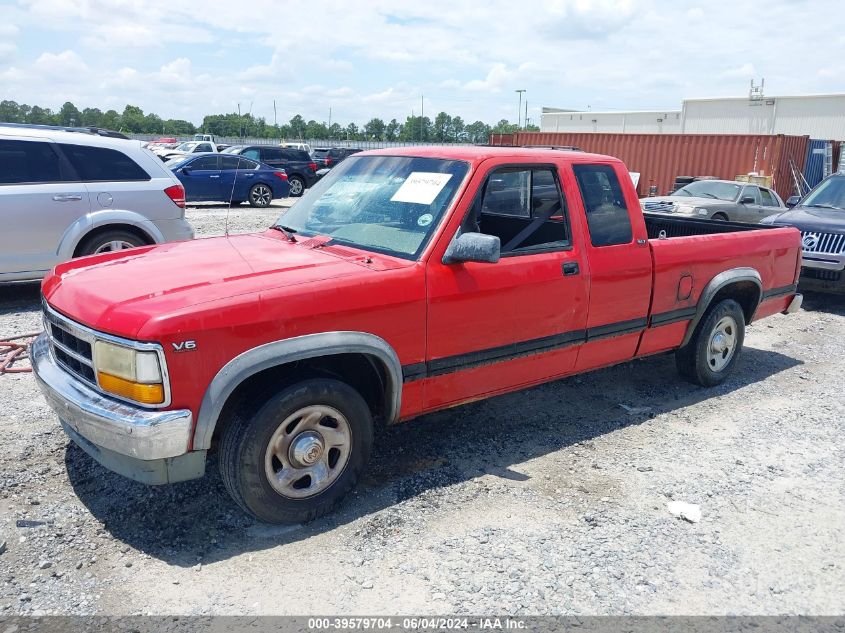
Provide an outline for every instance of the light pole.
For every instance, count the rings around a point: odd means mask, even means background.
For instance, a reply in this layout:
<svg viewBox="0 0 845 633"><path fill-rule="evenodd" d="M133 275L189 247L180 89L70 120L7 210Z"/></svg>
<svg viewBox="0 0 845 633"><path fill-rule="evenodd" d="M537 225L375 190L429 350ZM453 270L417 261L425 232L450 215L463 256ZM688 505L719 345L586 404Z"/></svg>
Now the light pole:
<svg viewBox="0 0 845 633"><path fill-rule="evenodd" d="M521 125L522 98L522 94L527 91L524 89L518 89L514 91L519 94L519 98L518 115L517 129L520 129Z"/></svg>

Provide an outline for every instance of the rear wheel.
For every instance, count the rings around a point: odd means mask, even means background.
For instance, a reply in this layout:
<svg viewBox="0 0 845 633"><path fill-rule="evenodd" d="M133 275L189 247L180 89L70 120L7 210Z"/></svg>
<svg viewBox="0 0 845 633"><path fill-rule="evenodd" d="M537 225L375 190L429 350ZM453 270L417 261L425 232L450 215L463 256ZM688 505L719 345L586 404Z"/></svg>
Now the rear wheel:
<svg viewBox="0 0 845 633"><path fill-rule="evenodd" d="M696 328L694 333L688 344L676 351L676 363L679 373L689 381L704 386L715 386L726 380L739 358L743 344L745 323L743 310L737 302L731 299L726 299L711 307Z"/></svg>
<svg viewBox="0 0 845 633"><path fill-rule="evenodd" d="M373 437L372 417L368 406L359 393L345 383L331 379L313 379L297 383L268 396L256 409L253 399L247 399L224 430L221 445L220 465L223 482L235 501L246 511L262 521L280 524L302 523L329 513L355 484L368 459Z"/></svg>
<svg viewBox="0 0 845 633"><path fill-rule="evenodd" d="M256 183L250 190L248 199L251 206L261 208L269 206L273 197L272 191L268 185L261 183Z"/></svg>
<svg viewBox="0 0 845 633"><path fill-rule="evenodd" d="M108 230L94 235L86 239L81 245L79 249L79 255L82 256L118 251L141 246L145 244L144 240L134 234L127 231L119 230Z"/></svg>
<svg viewBox="0 0 845 633"><path fill-rule="evenodd" d="M299 197L303 195L305 188L305 183L301 176L295 175L291 175L288 180L289 184L289 195L292 197Z"/></svg>

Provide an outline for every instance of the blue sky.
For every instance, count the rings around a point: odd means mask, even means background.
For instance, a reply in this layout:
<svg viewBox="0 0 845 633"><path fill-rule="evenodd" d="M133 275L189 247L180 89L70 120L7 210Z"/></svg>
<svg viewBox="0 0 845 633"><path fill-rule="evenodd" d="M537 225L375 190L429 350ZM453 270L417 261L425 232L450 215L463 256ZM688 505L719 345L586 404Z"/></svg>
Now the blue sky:
<svg viewBox="0 0 845 633"><path fill-rule="evenodd" d="M299 112L307 119L328 120L330 107L333 121L363 123L372 116L402 120L412 112L419 114L422 93L426 115L443 110L469 121L517 120L517 88L526 89L530 118L538 122L540 106L603 109L677 109L683 97L744 96L751 78L765 77L769 95L845 92L845 15L840 0L746 2L639 0L551 0L547 2L403 2L379 1L278 2L271 0L184 2L149 0L0 0L0 98L57 108L68 99L79 107L121 108L129 102L167 118L185 118L198 123L206 113L250 111L272 122L274 98L280 123Z"/></svg>

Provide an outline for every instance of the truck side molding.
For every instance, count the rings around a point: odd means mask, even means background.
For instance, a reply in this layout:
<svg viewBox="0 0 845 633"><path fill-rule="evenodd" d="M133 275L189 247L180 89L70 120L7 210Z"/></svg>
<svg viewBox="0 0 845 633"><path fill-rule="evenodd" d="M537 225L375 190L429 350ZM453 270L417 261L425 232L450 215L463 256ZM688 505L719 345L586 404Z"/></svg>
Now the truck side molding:
<svg viewBox="0 0 845 633"><path fill-rule="evenodd" d="M718 274L710 280L702 292L697 304L696 312L689 324L681 346L685 346L690 340L698 324L703 317L713 300L720 290L734 284L751 282L756 288L756 300L753 305L748 322L752 320L762 297L762 282L760 274L756 269L748 267L728 269Z"/></svg>
<svg viewBox="0 0 845 633"><path fill-rule="evenodd" d="M334 331L301 336L268 343L243 352L225 365L213 378L201 402L193 442L193 451L210 448L212 436L219 417L229 397L243 381L264 370L294 362L311 358L341 354L359 354L372 356L384 366L387 382L385 386L388 405L385 418L388 424L398 420L401 402L403 380L401 364L395 350L383 339L370 333L351 331Z"/></svg>

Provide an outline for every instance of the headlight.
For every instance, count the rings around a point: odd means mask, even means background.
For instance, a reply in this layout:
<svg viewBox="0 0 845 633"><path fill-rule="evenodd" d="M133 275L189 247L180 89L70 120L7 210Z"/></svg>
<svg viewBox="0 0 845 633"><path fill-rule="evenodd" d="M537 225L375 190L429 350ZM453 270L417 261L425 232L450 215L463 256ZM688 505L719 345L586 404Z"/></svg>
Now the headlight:
<svg viewBox="0 0 845 633"><path fill-rule="evenodd" d="M695 210L696 213L700 215L707 215L708 213L708 209L696 207Z"/></svg>
<svg viewBox="0 0 845 633"><path fill-rule="evenodd" d="M696 212L696 208L693 206L682 204L676 204L675 206L676 212L686 214L692 214Z"/></svg>
<svg viewBox="0 0 845 633"><path fill-rule="evenodd" d="M142 351L102 341L95 341L93 358L98 384L104 391L145 404L160 404L164 402L165 396L161 367L157 353L150 351Z"/></svg>

